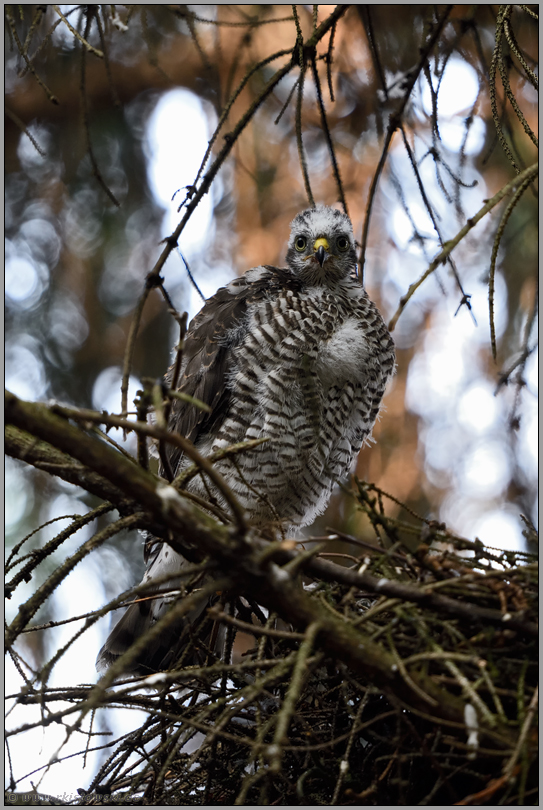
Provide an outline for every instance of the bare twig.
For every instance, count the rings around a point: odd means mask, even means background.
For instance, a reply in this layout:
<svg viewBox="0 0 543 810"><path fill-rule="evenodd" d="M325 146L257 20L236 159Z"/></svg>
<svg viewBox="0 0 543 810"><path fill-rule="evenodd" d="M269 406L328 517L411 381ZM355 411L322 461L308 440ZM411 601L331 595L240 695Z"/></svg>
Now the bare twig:
<svg viewBox="0 0 543 810"><path fill-rule="evenodd" d="M421 56L417 66L410 72L405 92L396 110L390 117L380 159L374 174L368 195L368 199L361 241L359 264L359 271L362 282L363 276L368 237L372 208L379 179L385 164L394 133L400 125L404 111L417 80L426 63L427 58L436 44L453 7L452 5L447 5L436 23L430 36L421 51Z"/></svg>
<svg viewBox="0 0 543 810"><path fill-rule="evenodd" d="M446 261L450 253L475 225L505 197L510 194L528 178L532 180L538 173L538 163L535 163L510 181L479 210L466 224L453 239L447 241L441 251L432 261L428 268L419 280L410 285L407 294L400 299L400 305L390 321L388 326L389 330L393 331L397 322L407 303L425 280L436 270L438 266Z"/></svg>

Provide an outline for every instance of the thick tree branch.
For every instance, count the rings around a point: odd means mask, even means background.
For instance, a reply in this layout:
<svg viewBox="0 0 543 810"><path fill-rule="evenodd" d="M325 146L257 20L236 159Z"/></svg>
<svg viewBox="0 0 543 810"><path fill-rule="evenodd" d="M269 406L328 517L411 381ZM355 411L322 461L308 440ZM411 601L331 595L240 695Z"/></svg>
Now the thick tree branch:
<svg viewBox="0 0 543 810"><path fill-rule="evenodd" d="M387 694L400 698L406 705L428 714L429 703L435 701L431 716L456 728L464 728L464 701L438 686L433 680L419 671L411 671L408 679L403 678L392 654L362 631L332 614L302 590L296 574L288 570L295 557L289 545L264 543L252 530L241 536L236 529L219 524L178 493L107 446L92 438L49 411L46 406L23 402L10 393L6 395L6 421L31 432L40 439L53 443L99 473L124 492L129 492L140 503L140 510L151 512L155 520L171 531L169 542L190 560L197 562L205 552L219 564L221 571L231 578L235 589L282 616L287 621L302 629L318 623L322 649L342 661L365 679L374 683ZM497 720L493 728L486 726L486 731L498 745L510 746L513 740L508 729L499 729ZM341 570L329 563L313 560L307 567L313 573L325 573L337 579ZM383 593L388 583L353 573L351 583L366 587L374 585L376 591ZM88 709L95 706L107 680L99 683L85 705ZM140 513L137 521L139 526L145 517ZM287 563L287 570L277 563ZM408 593L414 597L416 588Z"/></svg>

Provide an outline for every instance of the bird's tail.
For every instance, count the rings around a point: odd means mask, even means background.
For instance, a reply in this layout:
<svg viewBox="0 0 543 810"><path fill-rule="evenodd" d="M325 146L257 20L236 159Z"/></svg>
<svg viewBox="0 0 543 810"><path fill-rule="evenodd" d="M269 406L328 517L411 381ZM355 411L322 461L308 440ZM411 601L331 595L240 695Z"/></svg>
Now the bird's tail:
<svg viewBox="0 0 543 810"><path fill-rule="evenodd" d="M225 633L224 626L206 618L206 610L219 596L210 597L206 595L200 602L185 615L169 624L159 635L148 641L124 670L123 675L134 674L143 676L180 666L203 666L215 658L224 659ZM97 657L96 667L101 674L113 664L154 625L160 616L155 613L154 600L132 604L114 627ZM169 607L173 607L176 603L172 601ZM168 607L160 614L165 615Z"/></svg>
<svg viewBox="0 0 543 810"><path fill-rule="evenodd" d="M192 582L192 596L190 609L168 624L167 620L162 631L140 644L135 656L123 670L123 674L147 675L170 668L177 663L183 666L204 665L210 656L224 657L224 625L217 626L212 619L207 617L207 608L219 597L215 594L209 595L211 579L209 575L200 575L197 580ZM182 586L179 575L188 562L169 548L165 543L153 556L143 581L145 583L171 574L172 578L168 585L169 593L150 599L140 599L129 607L111 631L97 658L96 667L99 672L107 670L133 645L140 639L164 616L177 605L191 591ZM193 599L203 585L207 585L201 599Z"/></svg>

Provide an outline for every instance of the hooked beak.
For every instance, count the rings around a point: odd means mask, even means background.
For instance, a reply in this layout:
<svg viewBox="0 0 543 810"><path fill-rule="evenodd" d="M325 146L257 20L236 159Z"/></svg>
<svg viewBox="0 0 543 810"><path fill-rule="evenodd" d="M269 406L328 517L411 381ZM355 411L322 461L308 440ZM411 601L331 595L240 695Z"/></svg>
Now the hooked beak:
<svg viewBox="0 0 543 810"><path fill-rule="evenodd" d="M315 254L318 261L321 267L322 267L325 259L325 250L323 246L321 244L317 250Z"/></svg>
<svg viewBox="0 0 543 810"><path fill-rule="evenodd" d="M320 237L315 241L314 246L314 253L321 267L322 267L326 257L326 253L329 249L328 241L324 237Z"/></svg>

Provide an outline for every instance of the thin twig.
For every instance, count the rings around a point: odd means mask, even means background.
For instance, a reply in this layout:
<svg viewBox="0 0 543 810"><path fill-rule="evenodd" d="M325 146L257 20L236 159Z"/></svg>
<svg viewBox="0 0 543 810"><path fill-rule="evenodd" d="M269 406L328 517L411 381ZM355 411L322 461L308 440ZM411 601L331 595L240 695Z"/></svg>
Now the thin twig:
<svg viewBox="0 0 543 810"><path fill-rule="evenodd" d="M453 238L445 243L443 248L433 260L428 268L419 280L410 285L406 294L400 300L400 305L390 321L388 326L389 330L393 331L398 320L406 305L416 291L426 279L436 270L439 265L444 263L449 255L456 246L479 221L506 196L511 193L528 178L532 179L537 175L538 167L536 162L510 181L479 210Z"/></svg>
<svg viewBox="0 0 543 810"><path fill-rule="evenodd" d="M410 73L405 92L395 112L390 116L384 143L379 162L372 179L369 192L361 240L361 245L359 263L359 272L361 281L363 282L366 251L372 208L379 179L385 164L394 133L400 124L406 106L412 91L425 64L427 59L438 39L453 7L452 5L447 5L436 23L431 35L421 50L421 55L417 67Z"/></svg>
<svg viewBox="0 0 543 810"><path fill-rule="evenodd" d="M19 38L11 12L9 5L5 4L5 11L8 22L10 32L16 43L19 51L26 63L28 69L32 74L39 85L44 91L51 103L58 105L60 100L52 93L39 76L33 66Z"/></svg>
<svg viewBox="0 0 543 810"><path fill-rule="evenodd" d="M315 58L311 59L311 67L317 94L317 98L321 119L322 126L325 136L329 152L340 201L346 214L348 215L348 210L335 151L330 130L327 119L326 112L322 95L322 91Z"/></svg>
<svg viewBox="0 0 543 810"><path fill-rule="evenodd" d="M78 40L88 52L92 53L99 58L104 58L103 52L95 48L88 42L88 38L90 31L90 27L89 20L92 20L93 14L88 11L87 26L83 36L74 28L61 11L58 5L53 4L52 7L57 14L71 32L77 41Z"/></svg>
<svg viewBox="0 0 543 810"><path fill-rule="evenodd" d="M6 106L4 107L5 114L29 139L39 154L44 158L48 157L46 153L40 146L36 140L27 128L21 119Z"/></svg>
<svg viewBox="0 0 543 810"><path fill-rule="evenodd" d="M270 762L270 768L272 772L279 773L281 769L281 764L283 753L283 746L287 741L287 733L294 710L302 689L303 684L307 676L307 660L311 653L320 629L320 622L313 622L307 628L304 639L297 654L288 691L278 712L273 742L267 752Z"/></svg>
<svg viewBox="0 0 543 810"><path fill-rule="evenodd" d="M514 195L504 211L497 229L492 249L490 264L488 288L490 333L493 360L497 361L497 353L494 314L494 290L496 262L500 245L506 225L517 204L524 193L531 183L536 174L530 174L520 183Z"/></svg>
<svg viewBox="0 0 543 810"><path fill-rule="evenodd" d="M120 207L120 204L113 193L104 181L94 154L90 134L89 114L87 97L86 82L86 62L87 50L84 46L81 51L80 86L80 95L82 122L85 134L87 150L91 163L94 175L101 187L116 207ZM92 6L88 6L86 24L84 36L87 37L90 31L93 17Z"/></svg>

